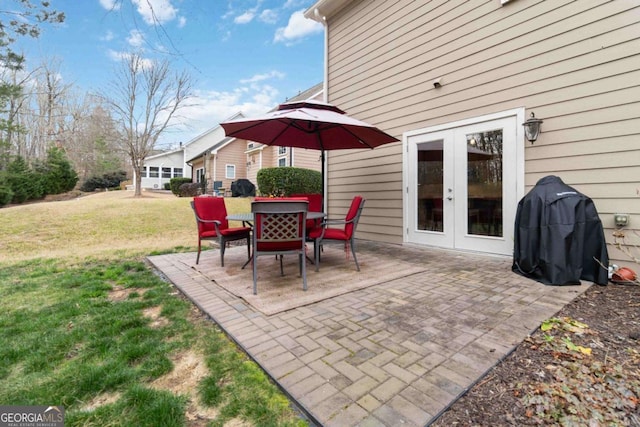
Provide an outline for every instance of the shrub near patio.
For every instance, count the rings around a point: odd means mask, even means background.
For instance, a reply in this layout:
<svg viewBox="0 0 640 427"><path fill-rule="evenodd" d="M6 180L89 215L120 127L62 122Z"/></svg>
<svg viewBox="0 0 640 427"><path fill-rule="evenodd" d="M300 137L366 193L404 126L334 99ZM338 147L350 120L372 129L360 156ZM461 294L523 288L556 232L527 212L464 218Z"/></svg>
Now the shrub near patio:
<svg viewBox="0 0 640 427"><path fill-rule="evenodd" d="M0 367L0 403L15 405L64 405L66 425L101 426L105 425L168 426L210 425L222 426L230 422L245 425L306 425L264 373L228 340L223 333L172 286L151 271L144 259L147 254L194 249L195 227L188 199L167 195L149 195L137 200L123 191L96 194L75 200L27 205L0 210L0 231L14 250L0 246L0 355L4 363ZM143 212L147 215L146 226L130 227ZM25 233L24 230L38 230L48 223L48 233ZM24 239L28 252L11 243ZM52 257L46 253L56 245L61 246ZM53 211L68 221L55 221ZM247 209L242 205L230 204L230 209ZM116 220L106 221L116 211L120 212ZM77 233L78 223L85 233Z"/></svg>
<svg viewBox="0 0 640 427"><path fill-rule="evenodd" d="M263 196L272 196L279 197L299 193L311 194L313 193L318 194L322 193L322 180L321 173L317 171L308 169L292 167L276 167L274 168L263 168L258 171L257 176L257 180L259 193Z"/></svg>

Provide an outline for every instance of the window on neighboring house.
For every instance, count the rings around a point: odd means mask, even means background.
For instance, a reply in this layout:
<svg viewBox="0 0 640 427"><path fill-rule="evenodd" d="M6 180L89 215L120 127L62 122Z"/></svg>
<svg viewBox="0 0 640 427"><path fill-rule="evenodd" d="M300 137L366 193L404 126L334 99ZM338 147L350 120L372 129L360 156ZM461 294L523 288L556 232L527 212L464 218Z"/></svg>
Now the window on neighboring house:
<svg viewBox="0 0 640 427"><path fill-rule="evenodd" d="M253 149L254 147L254 142L248 142L247 145L247 149Z"/></svg>
<svg viewBox="0 0 640 427"><path fill-rule="evenodd" d="M278 155L283 155L287 153L287 147L279 147L278 150Z"/></svg>
<svg viewBox="0 0 640 427"><path fill-rule="evenodd" d="M171 178L172 176L171 172L171 168L169 167L163 167L162 170L162 178Z"/></svg>
<svg viewBox="0 0 640 427"><path fill-rule="evenodd" d="M148 171L147 170L147 166L143 166L141 172L141 176L142 178L146 178L147 176Z"/></svg>
<svg viewBox="0 0 640 427"><path fill-rule="evenodd" d="M287 159L285 158L279 158L278 161L278 165L279 167L283 167L287 166Z"/></svg>
<svg viewBox="0 0 640 427"><path fill-rule="evenodd" d="M196 170L196 182L203 182L204 180L204 176L205 172L204 168L200 168Z"/></svg>
<svg viewBox="0 0 640 427"><path fill-rule="evenodd" d="M149 177L151 178L155 178L159 177L159 167L156 167L153 166L149 167Z"/></svg>
<svg viewBox="0 0 640 427"><path fill-rule="evenodd" d="M173 177L182 177L183 175L183 169L181 168L174 168L173 173Z"/></svg>
<svg viewBox="0 0 640 427"><path fill-rule="evenodd" d="M225 178L228 179L235 179L235 165L233 165L227 164L225 168Z"/></svg>

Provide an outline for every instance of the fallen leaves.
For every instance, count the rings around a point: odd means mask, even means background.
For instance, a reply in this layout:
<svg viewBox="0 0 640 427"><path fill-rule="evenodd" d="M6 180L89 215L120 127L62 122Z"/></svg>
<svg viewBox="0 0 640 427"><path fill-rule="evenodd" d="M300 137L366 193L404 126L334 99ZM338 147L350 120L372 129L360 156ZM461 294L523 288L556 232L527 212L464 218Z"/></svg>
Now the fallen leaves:
<svg viewBox="0 0 640 427"><path fill-rule="evenodd" d="M604 363L591 359L592 349L588 343L576 344L575 340L584 340L584 336L596 334L588 329L588 325L571 318L549 318L541 326L542 335L537 338L530 338L531 348L551 354L556 363L545 365L542 372L535 375L545 380L540 382L527 385L520 398L527 417L568 426L575 425L624 425L627 414L637 410L640 393L640 375L637 370L625 369L611 357ZM593 338L590 342L595 348L601 348L603 343Z"/></svg>
<svg viewBox="0 0 640 427"><path fill-rule="evenodd" d="M636 307L640 300L640 286L593 286L557 313L554 319L544 323L552 327L543 332L540 328L532 334L482 380L438 418L432 427L471 426L538 426L542 425L591 427L612 426L640 427L640 345L636 336L640 337L640 310ZM574 345L591 349L591 356L568 348L563 337L568 337Z"/></svg>

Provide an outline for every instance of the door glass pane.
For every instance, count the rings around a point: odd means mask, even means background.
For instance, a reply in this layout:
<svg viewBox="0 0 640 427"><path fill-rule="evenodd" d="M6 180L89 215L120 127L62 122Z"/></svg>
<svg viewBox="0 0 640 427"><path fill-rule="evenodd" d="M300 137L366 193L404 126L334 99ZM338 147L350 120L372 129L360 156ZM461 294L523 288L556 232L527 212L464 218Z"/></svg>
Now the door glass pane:
<svg viewBox="0 0 640 427"><path fill-rule="evenodd" d="M437 140L418 144L417 169L417 181L418 185L417 198L418 221L417 222L419 230L427 230L440 232L444 232L443 198L443 140Z"/></svg>
<svg viewBox="0 0 640 427"><path fill-rule="evenodd" d="M468 194L467 213L468 221L467 234L502 237L503 232L502 225L502 175L503 133L501 129L479 133L467 134L467 184Z"/></svg>

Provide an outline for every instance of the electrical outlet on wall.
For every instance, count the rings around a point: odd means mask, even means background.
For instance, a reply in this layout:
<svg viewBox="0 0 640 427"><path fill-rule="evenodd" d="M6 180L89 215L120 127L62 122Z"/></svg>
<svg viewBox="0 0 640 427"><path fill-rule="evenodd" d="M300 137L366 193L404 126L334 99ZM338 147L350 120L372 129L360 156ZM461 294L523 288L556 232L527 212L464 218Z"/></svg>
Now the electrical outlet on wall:
<svg viewBox="0 0 640 427"><path fill-rule="evenodd" d="M629 223L629 215L627 214L616 213L615 215L614 213L614 222L617 227L623 227L628 225Z"/></svg>

